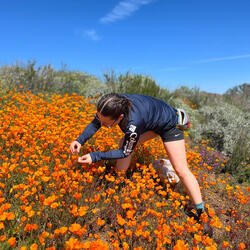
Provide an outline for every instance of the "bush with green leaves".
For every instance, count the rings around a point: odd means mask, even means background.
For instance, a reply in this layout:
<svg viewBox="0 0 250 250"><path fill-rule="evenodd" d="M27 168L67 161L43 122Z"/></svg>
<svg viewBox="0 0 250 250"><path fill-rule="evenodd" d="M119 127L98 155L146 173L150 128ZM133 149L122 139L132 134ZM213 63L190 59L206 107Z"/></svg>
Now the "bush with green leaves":
<svg viewBox="0 0 250 250"><path fill-rule="evenodd" d="M102 82L95 77L82 72L75 71L71 71L67 70L65 65L63 69L57 71L53 69L51 65L40 66L36 67L36 61L28 61L28 64L20 63L15 64L17 65L8 66L4 66L0 67L0 85L1 89L7 91L17 87L17 90L20 85L26 90L29 90L34 93L42 92L51 93L55 93L70 94L75 93L79 95L83 95L87 97L92 96L103 93L107 88Z"/></svg>
<svg viewBox="0 0 250 250"><path fill-rule="evenodd" d="M198 87L191 88L191 89L186 86L181 86L181 87L175 90L174 92L178 97L186 99L189 102L197 108L199 108L206 103L207 103L207 97L201 93Z"/></svg>
<svg viewBox="0 0 250 250"><path fill-rule="evenodd" d="M250 183L250 178L249 157L250 152L249 141L249 127L246 127L241 129L242 130L238 132L239 134L238 138L233 147L232 153L230 156L229 160L228 160L224 169L224 172L228 172L232 174L237 177L239 183L247 182Z"/></svg>
<svg viewBox="0 0 250 250"><path fill-rule="evenodd" d="M244 83L244 84L236 86L227 90L225 94L223 95L224 101L236 106L240 109L244 111L249 112L250 110L250 84Z"/></svg>
<svg viewBox="0 0 250 250"><path fill-rule="evenodd" d="M238 177L238 181L242 182L249 181L249 165L247 164L247 160L249 157L250 147L249 118L249 114L237 108L236 106L225 103L221 103L220 105L206 106L202 107L199 111L202 118L199 123L196 124L195 129L195 134L197 139L210 139L210 146L228 155L229 159L224 170Z"/></svg>
<svg viewBox="0 0 250 250"><path fill-rule="evenodd" d="M180 98L175 98L175 108L184 108L188 114L191 122L191 125L187 132L192 140L197 143L202 139L209 139L209 145L228 156L227 164L223 170L232 174L236 177L239 182L249 182L250 178L249 160L250 148L249 117L249 113L244 112L233 105L222 102L216 102L212 104L201 107L199 110L193 109Z"/></svg>
<svg viewBox="0 0 250 250"><path fill-rule="evenodd" d="M173 101L175 97L175 94L171 93L168 89L162 88L156 84L155 80L148 76L145 76L141 74L131 74L128 72L125 74L121 74L117 77L114 72L115 71L112 71L109 73L104 74L105 79L105 83L107 86L109 91L112 92L123 93L134 94L138 94L149 95L156 98L163 100L171 105L175 104L174 103Z"/></svg>
<svg viewBox="0 0 250 250"><path fill-rule="evenodd" d="M226 153L232 153L235 144L239 138L240 133L244 133L246 137L249 137L249 133L246 131L249 126L249 114L243 112L236 107L232 105L225 103L220 103L220 105L207 106L203 106L199 111L201 119L195 128L197 136L203 139L210 139L211 146L217 149L222 152L223 151Z"/></svg>

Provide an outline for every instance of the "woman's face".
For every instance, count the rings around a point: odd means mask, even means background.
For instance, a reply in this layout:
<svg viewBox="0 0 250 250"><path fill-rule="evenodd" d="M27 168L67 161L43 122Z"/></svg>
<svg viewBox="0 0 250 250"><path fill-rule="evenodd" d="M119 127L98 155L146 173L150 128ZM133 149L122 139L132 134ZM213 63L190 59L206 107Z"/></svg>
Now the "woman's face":
<svg viewBox="0 0 250 250"><path fill-rule="evenodd" d="M123 119L124 115L122 113L118 119L114 120L110 117L109 116L105 116L101 115L98 111L96 114L96 118L101 122L101 126L106 126L104 127L110 128L117 125L118 123L119 125L119 122Z"/></svg>

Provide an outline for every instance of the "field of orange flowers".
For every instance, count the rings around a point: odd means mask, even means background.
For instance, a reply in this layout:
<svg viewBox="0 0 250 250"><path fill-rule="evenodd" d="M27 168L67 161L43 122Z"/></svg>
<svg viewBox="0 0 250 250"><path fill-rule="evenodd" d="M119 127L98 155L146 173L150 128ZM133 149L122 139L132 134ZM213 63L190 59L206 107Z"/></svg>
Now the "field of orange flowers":
<svg viewBox="0 0 250 250"><path fill-rule="evenodd" d="M229 175L219 174L218 169L223 168L225 160L217 155L204 140L200 145L192 146L186 134L187 157L190 167L200 183L204 199L208 207L214 234L212 238L202 234L202 225L185 215L184 205L190 203L189 197L180 183L172 187L167 181L162 181L152 166L152 161L166 156L159 138L146 143L135 150L130 178L121 177L114 169L112 161L99 162L89 166L82 166L77 163L78 156L71 155L69 148L71 142L76 139L91 120L96 111L94 99L85 99L77 95L67 96L54 95L50 96L42 94L34 95L29 92L19 92L15 91L0 95L0 249L141 249L245 249L249 243L249 187L241 186L233 183ZM82 147L80 155L96 150L101 151L115 149L123 133L117 127L112 129L102 128Z"/></svg>

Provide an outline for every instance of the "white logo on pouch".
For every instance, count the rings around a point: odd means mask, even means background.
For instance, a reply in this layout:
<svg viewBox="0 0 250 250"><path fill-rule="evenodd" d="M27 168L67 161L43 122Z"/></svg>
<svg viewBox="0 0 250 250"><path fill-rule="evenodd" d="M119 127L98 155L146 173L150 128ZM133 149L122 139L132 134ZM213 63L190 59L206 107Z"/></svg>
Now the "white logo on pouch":
<svg viewBox="0 0 250 250"><path fill-rule="evenodd" d="M132 125L130 125L129 129L131 132L135 132L136 126Z"/></svg>

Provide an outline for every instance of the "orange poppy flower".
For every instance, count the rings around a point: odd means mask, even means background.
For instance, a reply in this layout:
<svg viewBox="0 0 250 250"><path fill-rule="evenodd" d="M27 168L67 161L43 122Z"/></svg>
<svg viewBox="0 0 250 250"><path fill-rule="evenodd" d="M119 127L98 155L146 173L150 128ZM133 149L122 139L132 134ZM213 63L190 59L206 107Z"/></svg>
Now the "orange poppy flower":
<svg viewBox="0 0 250 250"><path fill-rule="evenodd" d="M102 220L102 219L98 217L96 224L99 226L103 226L105 224L105 220Z"/></svg>
<svg viewBox="0 0 250 250"><path fill-rule="evenodd" d="M118 215L117 213L117 221L119 225L123 226L126 222L119 213Z"/></svg>
<svg viewBox="0 0 250 250"><path fill-rule="evenodd" d="M12 237L7 240L9 241L7 241L10 246L14 247L16 243L16 238L14 237Z"/></svg>

